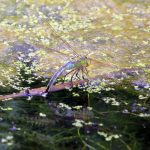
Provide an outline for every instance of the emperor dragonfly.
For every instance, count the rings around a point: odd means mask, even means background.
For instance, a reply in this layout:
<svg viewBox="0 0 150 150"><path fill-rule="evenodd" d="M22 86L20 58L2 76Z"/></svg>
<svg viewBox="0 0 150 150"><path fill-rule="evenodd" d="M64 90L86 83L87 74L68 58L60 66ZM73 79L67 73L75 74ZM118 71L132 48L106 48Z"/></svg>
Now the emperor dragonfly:
<svg viewBox="0 0 150 150"><path fill-rule="evenodd" d="M57 70L51 78L47 86L47 88L45 92L47 93L50 92L53 85L57 79L58 77L62 75L64 71L70 70L72 70L65 75L66 77L68 74L73 72L73 75L71 77L71 82L72 84L72 80L74 76L74 75L79 79L81 78L78 75L81 70L82 74L82 77L84 80L84 75L83 75L84 73L88 73L87 69L85 68L89 65L89 61L87 57L85 56L82 57L75 61L70 61L68 62Z"/></svg>
<svg viewBox="0 0 150 150"><path fill-rule="evenodd" d="M75 75L79 80L81 78L78 75L81 70L82 76L82 78L85 79L84 74L88 75L87 67L92 59L87 57L88 56L83 56L78 54L76 49L75 49L65 40L59 35L51 25L49 22L48 24L51 28L52 33L53 31L54 36L60 40L69 48L71 49L74 54L74 57L71 59L75 59L68 62L59 68L54 74L51 78L49 82L45 91L45 93L46 93L50 92L52 87L56 81L58 77L59 77L66 71L70 70L67 74L66 72L65 78L68 74L73 73L71 77L71 82L72 84L72 80ZM98 63L100 63L106 65L113 66L110 64L106 64L98 61ZM50 48L46 48L48 49L53 51L54 50L55 52L55 49ZM41 47L41 45L37 44L38 47Z"/></svg>

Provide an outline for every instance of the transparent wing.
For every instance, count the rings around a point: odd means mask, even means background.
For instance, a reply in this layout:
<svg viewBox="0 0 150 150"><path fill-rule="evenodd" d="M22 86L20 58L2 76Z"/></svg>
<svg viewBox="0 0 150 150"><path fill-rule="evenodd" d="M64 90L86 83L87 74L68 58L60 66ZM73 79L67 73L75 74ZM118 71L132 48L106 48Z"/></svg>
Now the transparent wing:
<svg viewBox="0 0 150 150"><path fill-rule="evenodd" d="M42 44L36 43L35 46L41 49L47 50L52 52L50 57L49 59L50 63L55 64L50 66L52 66L57 70L56 66L61 66L61 65L66 63L67 62L63 62L64 58L67 57L67 61L68 61L68 57L70 57L70 52L69 55L67 54L65 50L61 50L61 47L60 49L58 45L58 49L56 48L59 43L60 40L64 45L65 43L65 48L72 52L76 58L73 59L75 59L80 57L84 57L78 54L76 49L59 35L57 32L48 21L49 20L41 20L44 22L41 22L46 24L44 25L46 25L48 29L51 33L53 35L54 39L51 39L53 40L51 41L56 40L56 44L55 48L53 48L46 46ZM88 58L91 62L91 64L89 68L89 72L91 72L95 74L94 77L97 74L103 73L103 72L108 70L111 71L109 70L114 70L114 68L117 68L115 64L109 63L102 60L102 61L95 58L89 58L88 56ZM53 52L57 52L62 58L63 59L59 59L59 57L52 54ZM57 59L58 57L59 61L58 63ZM89 56L89 53L88 54Z"/></svg>
<svg viewBox="0 0 150 150"><path fill-rule="evenodd" d="M60 40L65 44L66 48L69 48L73 53L75 57L79 57L80 56L77 52L77 50L70 45L66 40L61 37L58 33L52 26L48 21L48 19L46 23L48 23L49 26L52 32L52 33L54 36L55 37ZM46 20L41 20L44 21Z"/></svg>
<svg viewBox="0 0 150 150"><path fill-rule="evenodd" d="M72 50L72 51L76 57L77 57L81 56L75 51L78 51L74 48L73 48L71 44L70 44L60 36L57 32L47 20L48 24L53 32L54 36L59 39L71 50ZM99 64L100 65L107 67L118 67L114 64L110 63L105 63L101 61L92 59L93 58L88 58L92 61L94 61L94 62ZM55 48L55 50L50 48L47 48L55 51L57 51ZM64 53L61 52L61 55L62 53L64 56ZM60 51L58 51L59 53L60 53Z"/></svg>

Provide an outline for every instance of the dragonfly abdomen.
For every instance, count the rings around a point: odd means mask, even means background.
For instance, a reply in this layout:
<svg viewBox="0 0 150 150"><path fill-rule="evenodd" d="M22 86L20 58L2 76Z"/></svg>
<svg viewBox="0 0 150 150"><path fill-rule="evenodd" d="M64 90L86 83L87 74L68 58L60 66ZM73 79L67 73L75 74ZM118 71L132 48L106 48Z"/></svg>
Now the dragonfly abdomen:
<svg viewBox="0 0 150 150"><path fill-rule="evenodd" d="M56 72L55 73L50 80L47 86L46 92L50 92L51 88L56 81L58 77L62 75L65 70L69 70L75 67L75 62L68 62L68 63L59 68L60 69Z"/></svg>

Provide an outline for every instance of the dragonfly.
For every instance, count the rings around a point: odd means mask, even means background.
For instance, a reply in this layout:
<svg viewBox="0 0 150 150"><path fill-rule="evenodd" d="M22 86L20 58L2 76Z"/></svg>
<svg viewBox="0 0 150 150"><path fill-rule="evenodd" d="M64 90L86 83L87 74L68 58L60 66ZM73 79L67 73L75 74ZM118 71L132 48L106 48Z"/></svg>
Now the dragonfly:
<svg viewBox="0 0 150 150"><path fill-rule="evenodd" d="M89 79L85 78L86 75L86 77L88 76L88 72L87 68L91 62L92 59L87 57L86 55L82 55L78 54L76 49L69 44L66 40L62 38L52 26L49 22L48 25L50 26L51 30L55 37L62 41L69 49L70 50L72 51L74 56L73 56L71 61L69 61L58 69L53 75L49 81L46 89L44 93L49 93L51 90L57 79L65 73L63 72L70 71L64 75L64 79L68 74L71 74L72 72L71 81L71 85L74 77L74 76L80 80L79 74L81 71L82 77L83 80L87 79L87 80ZM47 49L52 50L56 51L54 50L56 49L49 48ZM41 47L41 45L37 44L37 46Z"/></svg>

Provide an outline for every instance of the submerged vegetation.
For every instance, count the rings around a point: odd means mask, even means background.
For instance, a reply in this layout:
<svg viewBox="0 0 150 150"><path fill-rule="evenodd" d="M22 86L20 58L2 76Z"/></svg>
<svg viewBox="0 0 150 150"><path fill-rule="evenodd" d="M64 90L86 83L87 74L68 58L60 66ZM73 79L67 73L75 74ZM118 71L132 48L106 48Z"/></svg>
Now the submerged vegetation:
<svg viewBox="0 0 150 150"><path fill-rule="evenodd" d="M1 104L1 149L8 147L12 149L42 149L59 149L60 147L64 149L82 149L86 148L93 149L143 149L149 145L149 115L149 88L146 84L144 88L131 83L131 76L130 78L121 80L117 84L113 81L103 80L97 85L98 81L86 87L75 88L68 92L68 90L52 93L47 98L39 97L16 99L9 101L0 102Z"/></svg>
<svg viewBox="0 0 150 150"><path fill-rule="evenodd" d="M10 149L11 150L40 150L71 149L84 150L88 149L95 150L146 150L150 149L150 144L149 140L150 132L150 85L149 46L150 24L149 20L150 8L148 1L139 1L130 0L126 1L116 0L100 1L86 0L82 1L74 0L39 0L35 1L31 0L0 0L1 4L0 11L0 95L5 95L24 90L46 86L50 78L59 67L72 59L74 52L61 41L53 31L50 25L57 31L59 35L74 47L79 54L85 55L92 60L88 67L89 75L89 81L81 85L53 93L49 93L46 97L42 96L31 96L14 98L9 101L5 100L0 100L0 150ZM58 84L62 83L63 77L56 80ZM65 82L70 82L70 75L65 78Z"/></svg>

